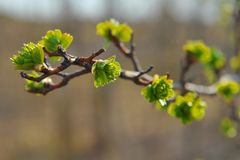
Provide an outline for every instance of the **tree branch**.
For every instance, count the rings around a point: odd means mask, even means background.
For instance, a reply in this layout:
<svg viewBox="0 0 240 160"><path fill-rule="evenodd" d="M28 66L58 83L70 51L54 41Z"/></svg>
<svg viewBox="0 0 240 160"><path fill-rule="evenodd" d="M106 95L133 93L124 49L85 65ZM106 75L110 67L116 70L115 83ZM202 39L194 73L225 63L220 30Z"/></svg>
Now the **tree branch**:
<svg viewBox="0 0 240 160"><path fill-rule="evenodd" d="M124 56L130 59L134 67L134 70L137 71L142 71L142 68L140 62L137 57L135 52L134 35L135 34L131 34L130 47L130 49L127 48L124 44L125 43L120 42L120 40L116 37L111 34L111 31L110 33L111 39L113 43L119 50Z"/></svg>

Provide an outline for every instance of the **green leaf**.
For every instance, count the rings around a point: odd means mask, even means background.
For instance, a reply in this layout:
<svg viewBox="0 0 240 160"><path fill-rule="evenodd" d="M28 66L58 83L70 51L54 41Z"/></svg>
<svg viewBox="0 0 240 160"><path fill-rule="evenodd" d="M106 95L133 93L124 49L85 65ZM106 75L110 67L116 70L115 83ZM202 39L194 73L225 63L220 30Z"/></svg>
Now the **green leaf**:
<svg viewBox="0 0 240 160"><path fill-rule="evenodd" d="M225 65L226 61L226 59L224 55L219 49L213 48L208 47L204 42L200 41L190 41L186 43L183 48L188 55L196 61L201 63L204 66L206 78L211 82L214 82L216 79L217 74L221 68L222 69Z"/></svg>
<svg viewBox="0 0 240 160"><path fill-rule="evenodd" d="M71 45L73 38L70 34L66 33L62 33L62 31L58 29L54 29L56 30L51 30L46 33L46 34L39 43L45 47L47 51L52 53L57 51L59 44L63 49L67 50L66 49Z"/></svg>
<svg viewBox="0 0 240 160"><path fill-rule="evenodd" d="M25 90L29 91L30 92L36 92L36 93L40 91L48 84L52 83L51 77L50 79L49 77L44 79L40 82L37 82L29 80L26 79ZM35 77L35 78L40 76L40 74L36 72L32 72L32 73L27 75L34 77Z"/></svg>
<svg viewBox="0 0 240 160"><path fill-rule="evenodd" d="M229 138L233 138L237 136L237 123L228 118L224 118L221 123L221 130L224 135Z"/></svg>
<svg viewBox="0 0 240 160"><path fill-rule="evenodd" d="M223 68L225 64L226 60L225 56L224 55L220 50L215 48L211 48L211 52L210 56L209 61L206 62L205 65L210 68L213 69L217 70Z"/></svg>
<svg viewBox="0 0 240 160"><path fill-rule="evenodd" d="M238 83L234 81L222 81L224 82L219 82L216 87L217 89L217 94L224 97L224 98L227 102L231 101L234 97L234 96L240 92L240 88Z"/></svg>
<svg viewBox="0 0 240 160"><path fill-rule="evenodd" d="M168 100L174 96L174 92L172 88L173 86L173 81L167 78L169 77L165 76L161 76L155 75L153 80L152 83L142 89L141 93L145 98L147 100L151 103L159 103L163 106L167 104L167 100Z"/></svg>
<svg viewBox="0 0 240 160"><path fill-rule="evenodd" d="M111 57L105 60L98 60L93 64L92 69L92 73L94 76L94 85L96 88L104 86L109 83L115 81L117 77L119 77L121 72L121 68L119 63L115 61L116 57L114 56Z"/></svg>
<svg viewBox="0 0 240 160"><path fill-rule="evenodd" d="M66 49L71 45L73 38L70 34L64 33L61 38L60 40L62 48Z"/></svg>
<svg viewBox="0 0 240 160"><path fill-rule="evenodd" d="M62 57L58 56L51 56L50 58L49 56L49 61L53 63L56 62L58 62L62 60Z"/></svg>
<svg viewBox="0 0 240 160"><path fill-rule="evenodd" d="M96 27L96 34L102 37L103 37L108 40L111 41L111 34L117 38L122 42L129 42L131 38L132 32L133 32L131 28L131 27L124 23L122 23L122 24L117 21L113 19L110 19L110 20L99 23Z"/></svg>
<svg viewBox="0 0 240 160"><path fill-rule="evenodd" d="M24 47L19 51L17 55L14 55L10 58L12 62L15 66L16 69L21 70L32 70L36 69L36 66L41 65L43 65L44 59L44 53L42 47L39 45L31 42L27 44L24 44Z"/></svg>
<svg viewBox="0 0 240 160"><path fill-rule="evenodd" d="M211 52L210 48L206 46L207 45L203 43L205 42L199 41L190 41L186 43L183 47L184 51L188 54L192 56L197 60L202 63L206 63L209 62L209 61L211 57Z"/></svg>
<svg viewBox="0 0 240 160"><path fill-rule="evenodd" d="M121 42L129 42L131 38L132 30L128 25L124 24L120 24L113 34L114 36L118 37Z"/></svg>
<svg viewBox="0 0 240 160"><path fill-rule="evenodd" d="M169 115L170 115L177 118L181 120L184 124L192 122L194 120L201 120L205 115L206 103L201 99L197 96L197 94L190 92L189 92L183 96L180 95L176 97L176 98L175 102L171 103L168 107L168 111Z"/></svg>
<svg viewBox="0 0 240 160"><path fill-rule="evenodd" d="M204 63L203 63L205 70L205 76L208 80L208 81L212 83L216 81L217 79L217 74L215 74L224 67L226 62L226 59L224 55L220 50L215 48L211 48L211 52L209 61L208 61Z"/></svg>

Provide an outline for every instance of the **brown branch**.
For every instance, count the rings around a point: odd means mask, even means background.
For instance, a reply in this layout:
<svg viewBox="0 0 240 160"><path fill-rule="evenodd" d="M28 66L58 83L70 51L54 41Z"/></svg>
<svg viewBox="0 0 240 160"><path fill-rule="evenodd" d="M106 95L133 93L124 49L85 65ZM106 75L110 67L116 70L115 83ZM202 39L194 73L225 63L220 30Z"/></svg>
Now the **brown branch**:
<svg viewBox="0 0 240 160"><path fill-rule="evenodd" d="M52 75L57 74L62 71L68 68L71 64L72 63L61 63L63 64L55 68L50 68L44 71L45 73L43 74L39 77L34 77L30 76L26 73L24 72L20 72L21 77L26 79L34 81L39 82L48 77Z"/></svg>
<svg viewBox="0 0 240 160"><path fill-rule="evenodd" d="M193 57L189 54L186 54L185 59L184 59L180 74L180 76L179 80L180 84L182 87L181 93L182 95L186 93L187 91L185 86L186 82L186 76L190 68L195 61Z"/></svg>
<svg viewBox="0 0 240 160"><path fill-rule="evenodd" d="M173 89L182 91L182 90L194 92L198 93L199 94L212 96L210 95L216 95L216 90L215 85L206 86L204 85L200 85L188 82L187 81L183 87L181 83L182 82L175 82L173 88ZM143 86L145 86L151 83L153 79L153 77L147 74L145 74L141 76L136 79L136 78L140 73L141 72L131 71L123 70L121 73L120 78L127 80L129 80L135 83L136 84Z"/></svg>
<svg viewBox="0 0 240 160"><path fill-rule="evenodd" d="M65 75L64 77L59 83L55 84L45 84L45 87L39 90L27 91L31 93L36 93L40 94L45 95L50 92L56 89L66 86L70 80L76 77L81 76L85 74L90 73L90 71L86 69L82 69L82 70L75 72L74 73Z"/></svg>
<svg viewBox="0 0 240 160"><path fill-rule="evenodd" d="M120 40L116 37L111 34L111 33L110 31L110 36L113 43L119 50L124 56L130 59L133 65L135 71L142 71L142 68L140 62L137 57L135 51L134 36L132 33L130 43L130 49L127 48L124 44L125 43L120 42Z"/></svg>
<svg viewBox="0 0 240 160"><path fill-rule="evenodd" d="M60 48L59 47L57 54L58 52L58 56L60 56L64 57L64 61L57 67L55 68L51 68L50 65L46 65L46 68L40 72L44 73L39 77L35 77L31 76L26 73L22 72L20 74L22 78L37 82L40 82L46 78L55 75L62 77L62 81L56 84L46 82L44 88L43 88L39 90L31 90L28 92L41 94L45 95L49 92L58 88L60 88L68 84L68 81L74 78L82 75L91 72L91 68L92 66L95 62L94 58L105 52L105 50L101 49L96 52L94 52L91 56L87 57L78 57L68 54L65 52ZM63 73L61 72L65 70L72 65L76 65L85 68L70 74L68 73ZM45 57L44 63L48 63ZM50 54L52 53L47 53Z"/></svg>
<svg viewBox="0 0 240 160"><path fill-rule="evenodd" d="M106 50L102 48L100 49L96 52L94 52L91 56L87 57L77 57L73 63L75 65L76 65L87 68L89 69L93 63L95 63L94 57L95 58L100 55L106 51Z"/></svg>
<svg viewBox="0 0 240 160"><path fill-rule="evenodd" d="M153 78L150 76L146 74L141 75L142 73L143 72L131 71L122 70L120 76L120 78L127 80L130 80L134 82L135 84L143 86L146 86L152 82ZM139 76L140 75L142 76Z"/></svg>

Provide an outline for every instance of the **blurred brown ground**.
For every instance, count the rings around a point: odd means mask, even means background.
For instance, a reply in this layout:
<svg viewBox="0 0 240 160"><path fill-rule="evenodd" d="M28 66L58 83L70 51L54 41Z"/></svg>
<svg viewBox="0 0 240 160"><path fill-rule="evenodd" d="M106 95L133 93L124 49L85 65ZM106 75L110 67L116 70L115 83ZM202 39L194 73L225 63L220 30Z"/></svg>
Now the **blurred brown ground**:
<svg viewBox="0 0 240 160"><path fill-rule="evenodd" d="M0 127L0 160L102 160L201 160L240 160L240 145L239 136L234 139L227 139L219 133L219 126L220 118L228 111L222 100L217 98L206 98L208 105L206 117L201 121L184 126L176 118L169 117L166 113L155 110L140 94L141 88L128 81L120 80L103 88L94 89L91 75L82 76L71 81L68 86L50 93L46 96L38 96L30 94L24 91L24 81L10 63L9 57L20 49L23 43L31 41L36 42L50 29L59 28L74 35L74 42L69 52L78 56L87 55L100 48L104 41L95 35L95 26L98 22L87 22L67 21L60 24L34 23L26 22L1 16L0 21ZM208 44L219 47L227 53L231 51L229 43L229 29L216 26L207 27L196 23L181 23L174 21L169 15L156 21L137 23L130 23L134 30L137 47L137 53L145 68L151 64L155 66L153 73L163 74L169 72L175 81L178 77L183 53L181 47L188 39L204 39ZM126 69L131 68L131 64L120 55L112 46L103 57L109 57L112 53L118 55L118 59L122 62L122 67ZM198 75L198 81L202 83L201 74L196 67L191 74Z"/></svg>

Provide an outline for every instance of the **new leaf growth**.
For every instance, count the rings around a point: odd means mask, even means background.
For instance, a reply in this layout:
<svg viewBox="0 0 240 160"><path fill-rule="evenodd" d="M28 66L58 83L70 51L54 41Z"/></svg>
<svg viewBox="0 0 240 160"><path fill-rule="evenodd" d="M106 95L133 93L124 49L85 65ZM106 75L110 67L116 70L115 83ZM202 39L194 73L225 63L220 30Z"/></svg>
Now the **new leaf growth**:
<svg viewBox="0 0 240 160"><path fill-rule="evenodd" d="M51 30L46 33L46 34L39 43L43 46L44 46L47 51L53 53L57 51L58 50L58 46L59 46L64 49L66 50L71 44L73 39L73 38L70 34L66 33L62 33L61 30L57 29L53 30Z"/></svg>
<svg viewBox="0 0 240 160"><path fill-rule="evenodd" d="M113 19L110 19L110 20L103 22L99 23L96 28L97 30L97 35L104 37L106 40L111 41L112 37L113 36L117 38L122 42L129 42L131 38L132 31L131 27L124 23L120 23L117 21Z"/></svg>
<svg viewBox="0 0 240 160"><path fill-rule="evenodd" d="M155 75L153 80L151 84L142 89L142 94L145 98L147 100L151 103L159 103L163 106L166 105L168 100L174 96L174 92L172 88L173 88L173 80L169 79L167 75L163 76L161 76Z"/></svg>
<svg viewBox="0 0 240 160"><path fill-rule="evenodd" d="M170 104L168 108L168 112L170 115L175 117L181 120L184 124L192 122L194 120L201 120L204 116L205 115L206 103L194 93L190 92L182 96L180 95L176 97L176 98L175 102Z"/></svg>
<svg viewBox="0 0 240 160"><path fill-rule="evenodd" d="M98 60L93 64L92 69L92 73L94 76L94 84L96 88L101 87L107 84L116 80L116 78L120 76L121 70L120 63L114 60L117 58L114 56L111 57L105 60Z"/></svg>
<svg viewBox="0 0 240 160"><path fill-rule="evenodd" d="M41 67L43 67L44 55L44 53L42 48L40 45L36 44L29 42L31 43L25 44L24 43L24 47L18 53L18 55L14 55L12 56L14 57L10 58L12 62L17 70L37 70L37 71L41 70Z"/></svg>
<svg viewBox="0 0 240 160"><path fill-rule="evenodd" d="M240 87L238 83L234 81L222 81L224 82L219 82L217 85L217 94L218 94L224 97L224 98L227 102L231 101L234 97L234 96L240 92Z"/></svg>

